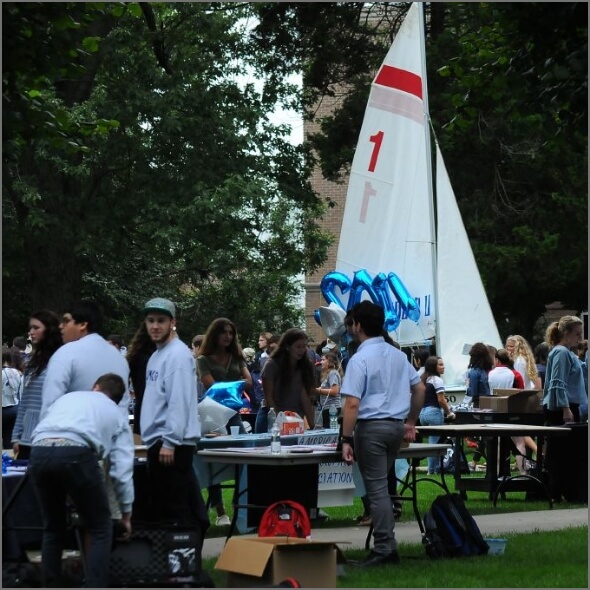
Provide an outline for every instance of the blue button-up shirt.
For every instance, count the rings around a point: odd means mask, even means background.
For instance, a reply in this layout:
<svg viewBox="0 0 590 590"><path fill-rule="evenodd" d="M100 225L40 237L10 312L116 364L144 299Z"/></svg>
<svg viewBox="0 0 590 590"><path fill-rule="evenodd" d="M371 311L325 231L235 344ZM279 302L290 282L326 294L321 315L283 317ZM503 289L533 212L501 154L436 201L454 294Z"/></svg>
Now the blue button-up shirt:
<svg viewBox="0 0 590 590"><path fill-rule="evenodd" d="M408 415L410 408L411 387L419 383L420 378L404 353L389 344L381 337L374 337L364 341L348 362L341 389L341 395L348 395L360 399L358 419L377 419L390 418L405 419Z"/></svg>

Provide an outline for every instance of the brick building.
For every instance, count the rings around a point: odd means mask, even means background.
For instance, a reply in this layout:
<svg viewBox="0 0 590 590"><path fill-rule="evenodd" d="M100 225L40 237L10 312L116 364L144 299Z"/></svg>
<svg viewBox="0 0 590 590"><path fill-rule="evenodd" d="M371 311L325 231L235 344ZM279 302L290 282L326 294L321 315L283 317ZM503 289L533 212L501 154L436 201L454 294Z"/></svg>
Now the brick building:
<svg viewBox="0 0 590 590"><path fill-rule="evenodd" d="M348 183L348 178L345 178L343 183L330 182L324 178L320 169L316 168L311 179L312 188L323 198L329 199L336 204L333 208L328 209L324 217L321 221L320 226L334 235L335 239L334 243L330 246L325 264L314 273L306 275L304 284L305 294L305 316L306 332L317 344L325 338L325 334L314 318L314 313L316 309L327 304L320 290L320 281L325 274L335 269L339 237L342 223ZM331 114L338 100L337 96L332 99L324 98L316 113L316 122ZM304 123L304 136L319 131L319 122Z"/></svg>

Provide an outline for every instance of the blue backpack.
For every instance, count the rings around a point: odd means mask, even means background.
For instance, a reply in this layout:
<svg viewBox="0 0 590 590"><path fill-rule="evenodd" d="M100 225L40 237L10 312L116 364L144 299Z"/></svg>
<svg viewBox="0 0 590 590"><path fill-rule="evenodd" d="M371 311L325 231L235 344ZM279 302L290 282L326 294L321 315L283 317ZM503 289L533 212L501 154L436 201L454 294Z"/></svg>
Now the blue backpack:
<svg viewBox="0 0 590 590"><path fill-rule="evenodd" d="M433 502L429 511L425 513L424 518L425 532L422 540L428 556L432 558L457 557L477 555L484 555L488 553L489 547L482 535L480 529L465 505L461 497L458 493L439 495Z"/></svg>

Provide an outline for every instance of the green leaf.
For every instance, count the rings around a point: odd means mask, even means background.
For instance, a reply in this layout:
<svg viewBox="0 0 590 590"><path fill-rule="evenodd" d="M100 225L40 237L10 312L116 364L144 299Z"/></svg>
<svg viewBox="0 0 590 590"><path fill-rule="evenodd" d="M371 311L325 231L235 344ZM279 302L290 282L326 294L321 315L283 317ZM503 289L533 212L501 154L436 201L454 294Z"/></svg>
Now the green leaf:
<svg viewBox="0 0 590 590"><path fill-rule="evenodd" d="M82 41L82 45L84 49L92 53L98 52L100 41L102 40L101 37L94 36L92 37L85 37Z"/></svg>
<svg viewBox="0 0 590 590"><path fill-rule="evenodd" d="M141 8L138 3L127 3L127 6L130 13L132 15L135 17L141 17L142 13Z"/></svg>

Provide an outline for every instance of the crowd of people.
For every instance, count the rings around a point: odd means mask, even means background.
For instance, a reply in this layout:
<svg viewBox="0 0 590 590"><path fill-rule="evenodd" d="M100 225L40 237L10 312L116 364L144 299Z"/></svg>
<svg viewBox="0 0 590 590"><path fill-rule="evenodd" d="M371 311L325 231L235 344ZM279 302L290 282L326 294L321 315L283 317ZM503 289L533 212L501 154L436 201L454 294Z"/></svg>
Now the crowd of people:
<svg viewBox="0 0 590 590"><path fill-rule="evenodd" d="M86 527L87 585L105 588L108 582L108 552L114 535L127 540L132 528L134 441L128 419L129 409L134 414L133 431L147 447L147 469L153 519L157 522L199 527L203 536L209 525L208 509L216 510L216 525L230 525L219 485L210 485L206 504L192 463L201 430L198 405L215 383L242 381L244 396L256 417L254 433L267 432L268 410L297 412L309 429L330 427L330 413L341 415L342 460L348 464L357 461L366 491L361 523L373 525L374 547L359 566L399 562L395 533L395 463L401 445L416 439L416 424L437 425L454 418L444 392L444 360L427 347L413 350L410 359L384 330L384 308L366 300L354 306L344 317L347 336L339 347L328 339L314 349L305 331L294 327L281 334L261 332L255 349L241 346L237 327L229 318L217 318L187 346L177 335L175 304L164 298L154 298L143 306L143 319L126 349L120 335L101 336L103 317L96 301L75 301L61 316L44 309L30 315L28 335L31 349L3 347L3 448L12 448L15 457L30 460L30 473L44 517L42 560L46 584L60 584L60 558L66 535L66 494L73 500ZM502 350L479 342L471 347L466 375L466 394L475 407L495 390L512 387L543 390L543 407L548 425L587 420L587 350L580 318L566 316L548 326L545 341L533 350L521 335L509 335ZM531 438L514 438L518 469L524 471L524 457L537 451ZM238 412L225 424L247 432ZM428 473L437 471L437 459L428 459Z"/></svg>

